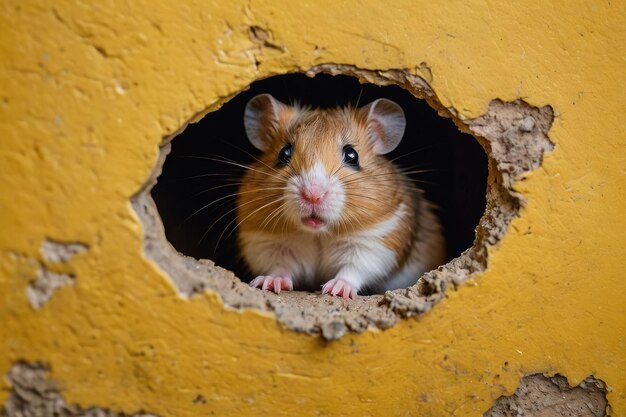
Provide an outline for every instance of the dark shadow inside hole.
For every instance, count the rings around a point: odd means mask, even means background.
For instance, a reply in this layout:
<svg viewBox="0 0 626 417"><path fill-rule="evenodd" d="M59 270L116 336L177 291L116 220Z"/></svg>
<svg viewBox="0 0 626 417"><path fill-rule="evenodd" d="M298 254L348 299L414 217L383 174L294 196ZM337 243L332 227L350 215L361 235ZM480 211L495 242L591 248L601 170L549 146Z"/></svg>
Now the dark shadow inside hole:
<svg viewBox="0 0 626 417"><path fill-rule="evenodd" d="M403 107L407 121L405 135L399 147L387 156L403 168L416 168L432 170L414 176L430 200L439 207L438 215L444 230L448 260L458 256L473 243L475 229L486 206L487 157L479 143L470 135L461 133L450 119L441 117L423 100L417 99L405 90L397 86L382 87L371 84L360 84L355 77L319 74L314 79L301 74L287 74L251 83L250 89L239 94L217 111L208 114L196 124L191 124L172 141L172 151L166 159L161 176L151 192L163 222L167 239L180 253L197 258L210 258L217 264L234 272L245 282L251 278L237 251L235 224L235 196L238 182L244 170L239 166L217 160L232 160L236 164L248 165L259 152L247 141L243 123L243 111L248 100L258 94L267 93L286 103L294 101L318 107L336 107L358 102L362 106L378 98L389 98Z"/></svg>

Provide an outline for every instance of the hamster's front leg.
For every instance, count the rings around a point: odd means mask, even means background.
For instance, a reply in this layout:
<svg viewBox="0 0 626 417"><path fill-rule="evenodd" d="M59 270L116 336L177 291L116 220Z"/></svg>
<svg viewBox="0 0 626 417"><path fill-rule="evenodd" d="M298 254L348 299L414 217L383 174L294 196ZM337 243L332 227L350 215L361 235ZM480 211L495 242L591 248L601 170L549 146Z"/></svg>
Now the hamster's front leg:
<svg viewBox="0 0 626 417"><path fill-rule="evenodd" d="M258 275L250 282L250 286L259 288L265 291L272 290L276 293L283 291L290 291L299 286L304 282L311 279L314 274L314 269L317 262L317 249L313 242L305 236L282 236L256 232L248 232L241 235L240 244L242 249L242 253L252 272Z"/></svg>
<svg viewBox="0 0 626 417"><path fill-rule="evenodd" d="M387 278L390 273L396 268L397 260L395 252L383 244L382 240L368 236L349 236L331 242L327 242L323 254L323 269L327 271L337 271L329 275L334 277L322 286L322 293L334 296L340 296L346 299L355 299L359 291L365 287L376 283Z"/></svg>

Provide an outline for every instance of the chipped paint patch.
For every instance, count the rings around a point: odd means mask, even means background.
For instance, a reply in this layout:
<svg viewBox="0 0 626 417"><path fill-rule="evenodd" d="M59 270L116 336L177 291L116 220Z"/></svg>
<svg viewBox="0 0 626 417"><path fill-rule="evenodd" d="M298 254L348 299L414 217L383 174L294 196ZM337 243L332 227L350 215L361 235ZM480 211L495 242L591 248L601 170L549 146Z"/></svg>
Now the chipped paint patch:
<svg viewBox="0 0 626 417"><path fill-rule="evenodd" d="M67 404L62 395L60 387L55 381L49 379L48 371L44 365L35 363L18 362L12 366L6 377L11 385L11 391L7 400L0 410L4 417L129 417L158 417L154 414L139 412L131 414L122 412L118 412L96 406L84 408L74 404Z"/></svg>
<svg viewBox="0 0 626 417"><path fill-rule="evenodd" d="M43 241L41 248L41 254L44 261L50 263L64 263L69 262L74 255L86 252L89 248L88 245L78 242L61 242L47 239Z"/></svg>
<svg viewBox="0 0 626 417"><path fill-rule="evenodd" d="M64 286L73 285L76 279L74 275L65 273L57 273L49 270L42 266L40 266L37 271L37 279L29 284L26 290L27 297L32 307L36 309L42 308L49 300L57 289Z"/></svg>
<svg viewBox="0 0 626 417"><path fill-rule="evenodd" d="M35 309L41 309L50 299L58 288L74 284L76 280L76 276L74 272L59 271L59 269L68 268L68 264L75 255L87 252L89 248L88 245L78 242L74 242L68 243L47 239L42 242L40 250L42 260L29 258L24 255L17 256L28 259L28 263L36 265L36 278L30 282L26 289L26 296L31 306Z"/></svg>
<svg viewBox="0 0 626 417"><path fill-rule="evenodd" d="M496 402L484 415L484 417L529 417L533 416L544 417L603 417L609 415L610 408L606 398L607 388L603 381L592 376L586 378L578 385L572 388L568 383L567 378L558 374L552 377L548 377L541 374L531 374L523 377L514 394L510 396L502 396Z"/></svg>

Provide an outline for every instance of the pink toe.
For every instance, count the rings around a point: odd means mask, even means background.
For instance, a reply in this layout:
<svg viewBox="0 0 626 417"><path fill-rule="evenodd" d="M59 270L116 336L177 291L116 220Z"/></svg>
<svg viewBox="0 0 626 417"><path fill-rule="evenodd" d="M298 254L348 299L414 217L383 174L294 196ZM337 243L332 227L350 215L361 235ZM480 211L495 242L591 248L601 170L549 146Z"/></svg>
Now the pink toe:
<svg viewBox="0 0 626 417"><path fill-rule="evenodd" d="M264 280L262 287L262 290L265 291L272 288L273 286L273 279L272 281L271 277L265 277Z"/></svg>
<svg viewBox="0 0 626 417"><path fill-rule="evenodd" d="M348 288L344 288L342 296L345 299L349 299L353 298L351 296L353 289L350 287L346 287Z"/></svg>
<svg viewBox="0 0 626 417"><path fill-rule="evenodd" d="M323 285L322 290L322 294L329 294L333 296L339 296L345 299L355 299L357 295L357 290L348 283L338 278L336 278L329 281Z"/></svg>
<svg viewBox="0 0 626 417"><path fill-rule="evenodd" d="M263 280L263 277L259 276L252 280L249 285L253 287L259 287Z"/></svg>
<svg viewBox="0 0 626 417"><path fill-rule="evenodd" d="M282 290L286 290L290 291L293 290L293 283L290 277L259 276L258 276L250 282L249 286L259 288L265 291L269 291L273 290L278 295Z"/></svg>
<svg viewBox="0 0 626 417"><path fill-rule="evenodd" d="M280 287L282 290L286 290L289 291L293 290L293 283L290 277L283 277L278 279L280 279Z"/></svg>

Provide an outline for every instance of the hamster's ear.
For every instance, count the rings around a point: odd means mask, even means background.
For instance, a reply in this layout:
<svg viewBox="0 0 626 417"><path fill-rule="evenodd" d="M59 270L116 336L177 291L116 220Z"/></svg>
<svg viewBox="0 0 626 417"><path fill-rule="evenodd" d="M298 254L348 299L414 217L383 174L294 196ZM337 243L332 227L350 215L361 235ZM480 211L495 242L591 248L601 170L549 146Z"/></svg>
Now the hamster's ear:
<svg viewBox="0 0 626 417"><path fill-rule="evenodd" d="M372 143L374 152L381 155L388 153L395 149L400 142L403 136L406 124L405 116L401 107L396 103L385 98L376 100L360 109L361 113L366 119L369 139Z"/></svg>
<svg viewBox="0 0 626 417"><path fill-rule="evenodd" d="M261 94L254 97L247 103L244 113L244 124L246 133L251 143L259 150L264 151L269 148L272 138L278 131L281 113L285 112L289 107L277 100L269 94Z"/></svg>

